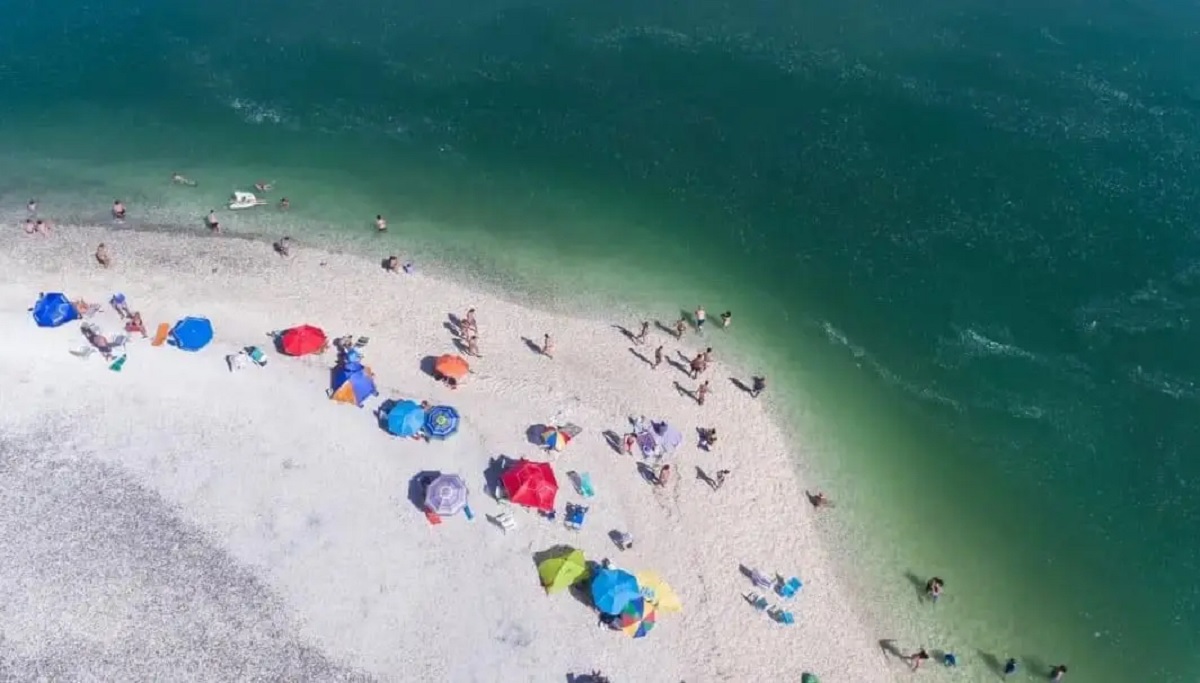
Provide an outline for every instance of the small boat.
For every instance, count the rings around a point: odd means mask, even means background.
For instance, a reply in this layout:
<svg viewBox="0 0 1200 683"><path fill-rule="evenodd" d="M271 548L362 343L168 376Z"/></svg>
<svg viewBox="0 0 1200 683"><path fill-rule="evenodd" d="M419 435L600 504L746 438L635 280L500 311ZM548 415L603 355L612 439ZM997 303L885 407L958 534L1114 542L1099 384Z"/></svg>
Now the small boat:
<svg viewBox="0 0 1200 683"><path fill-rule="evenodd" d="M229 208L234 210L250 208L267 204L266 201L258 198L252 193L235 191L229 203Z"/></svg>

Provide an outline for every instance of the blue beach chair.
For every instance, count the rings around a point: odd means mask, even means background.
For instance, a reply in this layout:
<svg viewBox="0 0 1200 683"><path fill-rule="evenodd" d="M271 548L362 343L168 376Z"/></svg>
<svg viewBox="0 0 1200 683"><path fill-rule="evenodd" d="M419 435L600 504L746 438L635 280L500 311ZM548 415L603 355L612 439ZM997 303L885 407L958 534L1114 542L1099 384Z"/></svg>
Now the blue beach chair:
<svg viewBox="0 0 1200 683"><path fill-rule="evenodd" d="M758 611L762 612L766 610L768 606L768 600L757 593L749 593L743 594L743 598Z"/></svg>
<svg viewBox="0 0 1200 683"><path fill-rule="evenodd" d="M777 593L782 597L792 599L801 589L803 584L798 578L793 577L779 584L777 588Z"/></svg>
<svg viewBox="0 0 1200 683"><path fill-rule="evenodd" d="M577 530L581 529L585 521L586 515L588 511L588 507L572 504L568 504L566 508L565 525L568 529Z"/></svg>
<svg viewBox="0 0 1200 683"><path fill-rule="evenodd" d="M784 625L793 625L795 621L794 615L789 611L777 607L770 611L769 613L773 620Z"/></svg>

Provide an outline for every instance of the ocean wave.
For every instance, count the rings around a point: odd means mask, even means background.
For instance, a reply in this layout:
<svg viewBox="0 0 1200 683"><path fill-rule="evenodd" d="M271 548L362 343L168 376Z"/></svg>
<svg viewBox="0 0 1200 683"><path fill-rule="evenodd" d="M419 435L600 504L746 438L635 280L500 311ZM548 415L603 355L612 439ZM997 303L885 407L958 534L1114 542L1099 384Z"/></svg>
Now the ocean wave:
<svg viewBox="0 0 1200 683"><path fill-rule="evenodd" d="M279 108L256 102L252 100L239 97L226 101L228 107L240 113L245 122L255 124L285 124L289 118L281 112Z"/></svg>
<svg viewBox="0 0 1200 683"><path fill-rule="evenodd" d="M1134 384L1175 399L1193 399L1200 395L1200 385L1190 379L1155 370L1148 370L1140 365L1133 368L1127 372L1128 379Z"/></svg>
<svg viewBox="0 0 1200 683"><path fill-rule="evenodd" d="M886 384L899 389L923 401L949 408L957 412L962 412L963 408L959 401L944 395L929 387L920 385L905 379L885 366L871 355L865 348L851 341L846 334L827 321L822 321L821 326L826 337L832 344L848 351L856 360L859 366L869 370Z"/></svg>

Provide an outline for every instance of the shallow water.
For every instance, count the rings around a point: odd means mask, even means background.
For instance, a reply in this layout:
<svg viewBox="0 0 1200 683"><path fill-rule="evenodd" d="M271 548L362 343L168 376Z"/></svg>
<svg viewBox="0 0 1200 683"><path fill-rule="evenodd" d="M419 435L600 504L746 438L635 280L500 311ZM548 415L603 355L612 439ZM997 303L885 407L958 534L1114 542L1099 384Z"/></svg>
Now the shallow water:
<svg viewBox="0 0 1200 683"><path fill-rule="evenodd" d="M103 220L114 196L132 204L132 222L195 223L234 188L274 179L295 208L228 217L228 229L339 241L381 253L400 249L476 272L485 279L554 307L653 306L667 320L700 304L736 312L731 333L709 333L723 349L735 338L801 426L840 515L866 524L856 576L871 596L865 609L930 647L952 647L967 661L1021 657L1029 668L1065 660L1079 679L1189 681L1200 675L1199 555L1195 411L1200 383L1191 318L1200 297L1195 230L1196 86L1190 72L1197 50L1185 29L1199 12L1176 4L1110 3L1049 8L1033 3L802 4L508 2L235 4L218 0L197 7L123 0L93 9L21 4L1 29L0 94L16 105L0 113L0 192L17 205L32 193L59 219ZM917 606L909 575L946 577L949 597L933 611ZM165 183L172 169L201 180L195 191ZM392 221L391 235L372 235L370 218L381 211Z"/></svg>

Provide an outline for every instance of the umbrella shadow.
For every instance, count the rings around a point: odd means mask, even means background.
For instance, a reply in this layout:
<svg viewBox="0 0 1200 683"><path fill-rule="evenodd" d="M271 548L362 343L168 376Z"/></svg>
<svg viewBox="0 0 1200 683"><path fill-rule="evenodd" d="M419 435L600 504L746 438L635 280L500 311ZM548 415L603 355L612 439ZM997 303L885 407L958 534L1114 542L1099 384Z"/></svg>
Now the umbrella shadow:
<svg viewBox="0 0 1200 683"><path fill-rule="evenodd" d="M703 470L698 466L695 468L696 472L696 478L709 486L716 491L717 483Z"/></svg>
<svg viewBox="0 0 1200 683"><path fill-rule="evenodd" d="M926 581L918 576L912 571L906 571L905 577L915 591L919 602L924 602L926 599Z"/></svg>
<svg viewBox="0 0 1200 683"><path fill-rule="evenodd" d="M440 472L427 470L420 472L410 479L408 489L408 499L418 511L423 513L426 509L425 502L425 496L428 485L435 479L440 476Z"/></svg>
<svg viewBox="0 0 1200 683"><path fill-rule="evenodd" d="M438 374L435 368L437 357L433 356L425 356L420 362L420 368L423 373L434 379L440 379Z"/></svg>
<svg viewBox="0 0 1200 683"><path fill-rule="evenodd" d="M601 433L606 442L616 453L620 454L624 453L623 449L622 438L614 430L606 430Z"/></svg>
<svg viewBox="0 0 1200 683"><path fill-rule="evenodd" d="M379 427L386 432L388 431L388 415L398 402L394 399L387 399L378 406L375 411L375 416L377 419Z"/></svg>
<svg viewBox="0 0 1200 683"><path fill-rule="evenodd" d="M526 431L526 437L528 442L533 445L540 447L544 447L545 445L542 439L542 434L548 429L548 425L540 424L531 424Z"/></svg>
<svg viewBox="0 0 1200 683"><path fill-rule="evenodd" d="M521 337L524 344L533 352L538 355L544 355L542 347L540 345L529 338L524 336Z"/></svg>
<svg viewBox="0 0 1200 683"><path fill-rule="evenodd" d="M614 324L612 327L617 330L629 340L633 342L637 341L635 334L628 329L621 325Z"/></svg>
<svg viewBox="0 0 1200 683"><path fill-rule="evenodd" d="M557 544L544 550L532 553L532 557L536 571L537 567L543 562L549 559L563 556L572 552L577 549L572 546L565 544Z"/></svg>
<svg viewBox="0 0 1200 683"><path fill-rule="evenodd" d="M748 394L752 394L752 388L739 379L735 377L730 377L729 380L735 387Z"/></svg>
<svg viewBox="0 0 1200 683"><path fill-rule="evenodd" d="M500 485L500 478L502 474L512 463L512 459L504 455L500 455L489 459L488 465L483 472L483 476L485 484L486 492L490 497L494 496L494 492Z"/></svg>
<svg viewBox="0 0 1200 683"><path fill-rule="evenodd" d="M624 550L621 543L622 533L620 529L611 529L607 534L607 536L612 543L620 550Z"/></svg>
<svg viewBox="0 0 1200 683"><path fill-rule="evenodd" d="M997 655L977 649L977 654L984 663L986 667L1000 679L1004 679L1004 664Z"/></svg>
<svg viewBox="0 0 1200 683"><path fill-rule="evenodd" d="M653 367L653 362L643 354L637 350L633 347L629 347L628 349L630 353L639 359L643 362L649 367Z"/></svg>

